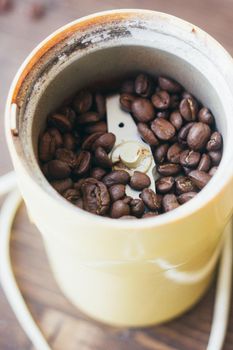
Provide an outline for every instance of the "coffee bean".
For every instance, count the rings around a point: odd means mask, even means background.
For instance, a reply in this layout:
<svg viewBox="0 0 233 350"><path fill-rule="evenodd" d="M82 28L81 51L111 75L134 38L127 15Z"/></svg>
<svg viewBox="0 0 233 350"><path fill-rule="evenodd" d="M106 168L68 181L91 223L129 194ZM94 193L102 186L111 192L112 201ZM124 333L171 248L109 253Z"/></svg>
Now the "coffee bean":
<svg viewBox="0 0 233 350"><path fill-rule="evenodd" d="M155 193L152 189L146 188L145 187L139 196L147 207L151 210L153 211L160 210L162 201L162 196Z"/></svg>
<svg viewBox="0 0 233 350"><path fill-rule="evenodd" d="M165 212L168 212L177 208L178 206L179 208L179 204L175 195L173 194L167 194L163 197L162 201L162 205Z"/></svg>
<svg viewBox="0 0 233 350"><path fill-rule="evenodd" d="M51 136L49 132L45 132L40 139L39 143L39 147L38 151L39 155L39 159L44 162L48 161L53 159L55 153L56 147L56 142L55 138Z"/></svg>
<svg viewBox="0 0 233 350"><path fill-rule="evenodd" d="M222 157L222 152L220 151L211 151L209 152L208 153L209 157L210 156L212 164L215 166L219 165L220 162Z"/></svg>
<svg viewBox="0 0 233 350"><path fill-rule="evenodd" d="M110 210L110 214L111 218L119 218L123 216L127 216L130 215L130 206L127 204L122 200L116 200L112 205L112 206Z"/></svg>
<svg viewBox="0 0 233 350"><path fill-rule="evenodd" d="M91 153L87 151L80 151L76 158L75 164L73 172L74 175L81 176L85 175L89 171L91 164Z"/></svg>
<svg viewBox="0 0 233 350"><path fill-rule="evenodd" d="M180 102L179 109L180 113L185 120L189 122L194 121L196 120L198 111L198 106L197 101L193 98L185 98Z"/></svg>
<svg viewBox="0 0 233 350"><path fill-rule="evenodd" d="M93 102L93 98L91 92L87 90L81 90L74 99L73 104L74 109L77 114L82 114L88 112L91 108Z"/></svg>
<svg viewBox="0 0 233 350"><path fill-rule="evenodd" d="M171 191L174 185L175 181L173 177L169 176L165 177L163 177L159 178L156 182L156 192L163 194L167 193Z"/></svg>
<svg viewBox="0 0 233 350"><path fill-rule="evenodd" d="M133 199L131 196L125 196L123 199L124 203L129 204L130 204Z"/></svg>
<svg viewBox="0 0 233 350"><path fill-rule="evenodd" d="M144 214L143 214L142 218L149 218L154 217L159 215L158 212L153 212L149 211L147 212Z"/></svg>
<svg viewBox="0 0 233 350"><path fill-rule="evenodd" d="M132 105L133 101L137 98L132 94L128 93L124 93L120 95L120 105L123 110L127 112L131 112L132 108Z"/></svg>
<svg viewBox="0 0 233 350"><path fill-rule="evenodd" d="M212 177L216 172L218 168L219 167L216 166L212 167L209 171L209 175Z"/></svg>
<svg viewBox="0 0 233 350"><path fill-rule="evenodd" d="M151 102L148 100L147 99L138 97L139 98L134 99L134 100L131 105L132 112L134 116L138 122L148 122L152 120L154 118L155 114L154 108Z"/></svg>
<svg viewBox="0 0 233 350"><path fill-rule="evenodd" d="M184 150L180 155L180 163L181 165L189 168L193 168L197 167L198 164L200 160L201 156L199 152L197 152L190 150Z"/></svg>
<svg viewBox="0 0 233 350"><path fill-rule="evenodd" d="M104 134L101 132L96 132L94 133L93 133L85 137L82 143L82 149L84 150L88 150L89 152L92 148L95 141L102 135Z"/></svg>
<svg viewBox="0 0 233 350"><path fill-rule="evenodd" d="M169 111L167 110L161 110L156 113L156 117L159 118L169 119Z"/></svg>
<svg viewBox="0 0 233 350"><path fill-rule="evenodd" d="M76 201L75 205L81 209L84 209L84 205L83 200L84 199L80 198Z"/></svg>
<svg viewBox="0 0 233 350"><path fill-rule="evenodd" d="M73 188L72 189L68 189L63 193L63 197L66 199L70 202L74 204L76 204L77 201L81 196L80 192Z"/></svg>
<svg viewBox="0 0 233 350"><path fill-rule="evenodd" d="M82 178L80 179L76 182L74 183L73 187L81 193L81 188L83 184L86 180L86 178Z"/></svg>
<svg viewBox="0 0 233 350"><path fill-rule="evenodd" d="M187 140L188 145L192 150L197 151L204 149L210 137L211 131L210 127L208 125L201 122L198 122L193 124L188 133Z"/></svg>
<svg viewBox="0 0 233 350"><path fill-rule="evenodd" d="M106 168L111 168L112 166L112 162L104 148L99 146L99 147L96 148L95 153L95 160L97 164L101 167Z"/></svg>
<svg viewBox="0 0 233 350"><path fill-rule="evenodd" d="M167 141L171 139L175 134L175 129L173 125L168 121L166 119L160 118L156 118L151 124L151 128L155 135L160 139L164 141Z"/></svg>
<svg viewBox="0 0 233 350"><path fill-rule="evenodd" d="M181 95L182 99L192 98L190 99L194 98L193 97L192 93L191 95L190 92L186 91L183 91Z"/></svg>
<svg viewBox="0 0 233 350"><path fill-rule="evenodd" d="M55 157L56 159L61 161L65 163L71 168L73 168L75 165L76 161L76 157L74 152L65 148L60 148L56 150Z"/></svg>
<svg viewBox="0 0 233 350"><path fill-rule="evenodd" d="M163 176L172 176L178 174L182 169L180 165L179 164L169 163L165 163L157 166L157 172Z"/></svg>
<svg viewBox="0 0 233 350"><path fill-rule="evenodd" d="M173 80L169 78L163 77L159 77L158 80L159 85L161 89L166 91L170 93L178 93L182 91L182 88L180 84Z"/></svg>
<svg viewBox="0 0 233 350"><path fill-rule="evenodd" d="M54 138L55 143L55 147L58 148L63 146L63 138L61 134L57 128L51 128L49 129L48 130L49 134Z"/></svg>
<svg viewBox="0 0 233 350"><path fill-rule="evenodd" d="M206 185L211 178L211 176L205 172L197 170L194 170L190 172L188 176L192 181L194 185L201 189Z"/></svg>
<svg viewBox="0 0 233 350"><path fill-rule="evenodd" d="M126 185L129 182L130 178L129 174L126 171L122 170L115 170L104 176L103 181L107 187L109 187L116 184L122 184Z"/></svg>
<svg viewBox="0 0 233 350"><path fill-rule="evenodd" d="M178 196L177 199L180 204L183 204L187 202L193 198L197 195L197 192L186 192L188 193L184 193Z"/></svg>
<svg viewBox="0 0 233 350"><path fill-rule="evenodd" d="M194 124L195 123L191 122L187 124L181 128L178 134L178 139L179 143L183 145L187 145L187 138L189 131Z"/></svg>
<svg viewBox="0 0 233 350"><path fill-rule="evenodd" d="M100 181L106 174L106 170L102 168L98 167L94 167L96 168L92 168L90 172L90 175L91 177L96 179Z"/></svg>
<svg viewBox="0 0 233 350"><path fill-rule="evenodd" d="M136 94L137 94L143 97L148 97L151 95L153 87L152 81L150 77L145 74L140 74L136 77L135 82L135 90Z"/></svg>
<svg viewBox="0 0 233 350"><path fill-rule="evenodd" d="M152 131L147 125L146 123L138 123L137 127L140 134L145 142L149 144L151 146L156 146L160 143L159 142L157 138Z"/></svg>
<svg viewBox="0 0 233 350"><path fill-rule="evenodd" d="M190 178L186 176L179 176L175 179L176 193L179 194L180 194L188 192L195 192L196 189Z"/></svg>
<svg viewBox="0 0 233 350"><path fill-rule="evenodd" d="M55 180L50 182L50 183L55 190L61 194L67 190L73 187L73 183L71 179L69 178L65 178L67 179L59 180Z"/></svg>
<svg viewBox="0 0 233 350"><path fill-rule="evenodd" d="M69 115L67 115L59 113L53 113L48 119L48 124L55 127L56 128L62 133L69 132L72 130L74 122L72 118L69 117Z"/></svg>
<svg viewBox="0 0 233 350"><path fill-rule="evenodd" d="M96 93L95 96L95 103L97 111L98 115L99 113L100 118L103 118L106 114L106 103L105 98L102 94L98 93Z"/></svg>
<svg viewBox="0 0 233 350"><path fill-rule="evenodd" d="M125 93L133 94L135 92L134 89L134 84L135 84L133 80L128 80L124 81L121 87L121 92L122 94Z"/></svg>
<svg viewBox="0 0 233 350"><path fill-rule="evenodd" d="M182 126L183 122L183 120L181 114L180 115L179 111L175 111L170 114L170 119L169 117L170 122L175 128L176 130L180 130Z"/></svg>
<svg viewBox="0 0 233 350"><path fill-rule="evenodd" d="M158 91L156 94L152 95L151 100L155 108L159 109L160 110L164 110L168 108L169 108L170 104L170 96L166 91L160 90L162 91Z"/></svg>
<svg viewBox="0 0 233 350"><path fill-rule="evenodd" d="M197 170L204 171L204 172L208 172L210 168L211 164L211 160L209 155L207 154L203 154L199 163Z"/></svg>
<svg viewBox="0 0 233 350"><path fill-rule="evenodd" d="M140 199L133 199L130 203L130 207L131 215L136 216L134 217L140 218L143 214L145 210L145 207L143 201Z"/></svg>
<svg viewBox="0 0 233 350"><path fill-rule="evenodd" d="M134 172L130 180L130 181L129 185L134 189L139 191L144 189L145 188L150 186L151 182L151 181L148 175L139 171L134 171Z"/></svg>
<svg viewBox="0 0 233 350"><path fill-rule="evenodd" d="M188 175L192 170L192 168L184 167L185 166L182 167L185 175Z"/></svg>
<svg viewBox="0 0 233 350"><path fill-rule="evenodd" d="M125 196L125 185L121 184L116 184L114 185L110 187L109 186L109 190L110 196L113 202L119 200L119 199L123 199Z"/></svg>
<svg viewBox="0 0 233 350"><path fill-rule="evenodd" d="M104 183L97 180L93 178L87 178L84 182L81 187L82 196L83 200L83 208L89 212L99 215L103 216L107 213L110 207L110 196L108 191L107 188Z"/></svg>
<svg viewBox="0 0 233 350"><path fill-rule="evenodd" d="M63 136L64 144L64 148L69 149L67 150L72 150L72 151L76 149L77 145L80 143L80 139L79 141L75 136L72 135L74 134L69 133L65 133Z"/></svg>
<svg viewBox="0 0 233 350"><path fill-rule="evenodd" d="M169 144L165 143L166 144L163 144L159 146L155 149L154 156L156 164L158 164L163 163L166 158L169 147Z"/></svg>
<svg viewBox="0 0 233 350"><path fill-rule="evenodd" d="M214 123L214 118L210 111L206 107L202 107L204 108L201 108L198 114L198 121L206 124L211 125Z"/></svg>
<svg viewBox="0 0 233 350"><path fill-rule="evenodd" d="M208 142L206 147L208 151L216 151L220 149L221 149L222 145L222 137L220 133L216 131L214 132L213 132L211 136L209 141Z"/></svg>
<svg viewBox="0 0 233 350"><path fill-rule="evenodd" d="M175 109L179 108L180 100L180 96L177 94L174 94L170 95L170 104L169 108L171 109Z"/></svg>
<svg viewBox="0 0 233 350"><path fill-rule="evenodd" d="M61 180L66 178L70 176L71 171L70 167L64 162L60 160L52 160L48 162L48 169L49 177L54 180Z"/></svg>
<svg viewBox="0 0 233 350"><path fill-rule="evenodd" d="M78 116L77 119L77 124L79 125L88 124L92 124L100 121L101 119L100 115L96 112L88 111L90 112L87 112Z"/></svg>
<svg viewBox="0 0 233 350"><path fill-rule="evenodd" d="M104 148L107 153L109 153L112 149L114 145L116 140L116 136L112 133L105 133L98 137L96 141L94 143L92 147L94 149L95 149L100 146L100 147Z"/></svg>
<svg viewBox="0 0 233 350"><path fill-rule="evenodd" d="M170 146L167 152L167 158L169 162L179 164L180 162L180 156L183 151L183 146L178 143L174 143L174 144Z"/></svg>
<svg viewBox="0 0 233 350"><path fill-rule="evenodd" d="M83 129L86 134L90 134L98 132L104 133L107 132L107 126L106 122L102 121L96 123L94 123L90 125L84 127L84 129Z"/></svg>

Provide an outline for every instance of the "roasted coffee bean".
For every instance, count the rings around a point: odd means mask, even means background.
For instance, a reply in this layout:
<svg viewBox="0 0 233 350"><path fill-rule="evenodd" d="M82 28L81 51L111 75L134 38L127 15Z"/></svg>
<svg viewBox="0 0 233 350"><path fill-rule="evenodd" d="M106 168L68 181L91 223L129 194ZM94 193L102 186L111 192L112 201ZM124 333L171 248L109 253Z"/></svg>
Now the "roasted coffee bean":
<svg viewBox="0 0 233 350"><path fill-rule="evenodd" d="M123 199L125 196L125 185L121 184L117 184L115 185L114 185L110 187L109 186L109 191L111 199L113 202L119 200L119 199Z"/></svg>
<svg viewBox="0 0 233 350"><path fill-rule="evenodd" d="M88 112L91 108L93 102L93 98L91 92L87 90L81 90L74 99L73 104L74 110L75 110L77 114L82 114Z"/></svg>
<svg viewBox="0 0 233 350"><path fill-rule="evenodd" d="M178 134L178 140L180 144L185 145L187 144L187 138L189 131L194 124L195 123L191 122L187 124L181 128Z"/></svg>
<svg viewBox="0 0 233 350"><path fill-rule="evenodd" d="M80 198L76 201L75 205L81 209L84 209L83 199L81 198Z"/></svg>
<svg viewBox="0 0 233 350"><path fill-rule="evenodd" d="M154 217L159 215L157 211L153 212L149 211L147 212L144 214L143 214L142 218L149 218Z"/></svg>
<svg viewBox="0 0 233 350"><path fill-rule="evenodd" d="M147 207L151 210L154 211L160 210L162 202L162 196L155 193L152 189L146 188L147 189L143 189L143 190L139 196Z"/></svg>
<svg viewBox="0 0 233 350"><path fill-rule="evenodd" d="M184 150L180 155L180 164L185 167L192 168L198 167L197 166L200 160L201 156L199 152L197 152L190 150Z"/></svg>
<svg viewBox="0 0 233 350"><path fill-rule="evenodd" d="M75 166L76 162L76 157L74 152L65 148L61 148L57 149L55 154L55 158L65 163L71 168L73 168Z"/></svg>
<svg viewBox="0 0 233 350"><path fill-rule="evenodd" d="M167 193L171 191L174 185L175 181L173 177L169 176L165 177L163 177L159 178L156 182L156 192L163 194Z"/></svg>
<svg viewBox="0 0 233 350"><path fill-rule="evenodd" d="M124 203L129 204L130 204L133 199L131 196L125 196L123 199Z"/></svg>
<svg viewBox="0 0 233 350"><path fill-rule="evenodd" d="M194 185L201 189L206 185L211 178L211 176L207 173L202 171L196 170L194 170L190 172L188 176L192 181Z"/></svg>
<svg viewBox="0 0 233 350"><path fill-rule="evenodd" d="M39 155L39 159L44 162L48 161L53 159L56 149L56 141L54 137L50 135L50 133L49 132L45 132L40 139L39 143L39 147L38 151Z"/></svg>
<svg viewBox="0 0 233 350"><path fill-rule="evenodd" d="M185 98L180 102L179 109L180 113L185 120L189 122L194 121L196 120L198 111L198 105L197 101L193 98Z"/></svg>
<svg viewBox="0 0 233 350"><path fill-rule="evenodd" d="M50 182L50 183L55 190L61 194L67 190L73 187L73 181L69 178L65 178L67 179L59 180L55 180Z"/></svg>
<svg viewBox="0 0 233 350"><path fill-rule="evenodd" d="M170 114L170 119L169 117L170 122L175 128L176 130L180 130L183 124L183 120L181 114L180 115L179 111L175 111Z"/></svg>
<svg viewBox="0 0 233 350"><path fill-rule="evenodd" d="M124 81L121 87L121 92L122 94L125 93L133 94L135 92L134 89L134 84L135 86L134 80L128 80Z"/></svg>
<svg viewBox="0 0 233 350"><path fill-rule="evenodd" d="M129 182L130 178L129 174L126 171L122 170L115 170L104 176L103 181L107 187L109 187L116 184L126 184Z"/></svg>
<svg viewBox="0 0 233 350"><path fill-rule="evenodd" d="M177 94L174 94L170 95L170 104L169 108L172 109L174 109L179 108L180 100L180 96Z"/></svg>
<svg viewBox="0 0 233 350"><path fill-rule="evenodd" d="M181 95L182 99L193 98L193 95L191 94L189 94L191 93L187 91L183 91Z"/></svg>
<svg viewBox="0 0 233 350"><path fill-rule="evenodd" d="M156 94L152 95L151 100L155 108L159 109L160 110L166 110L170 105L170 96L166 91L162 90L160 92L159 90Z"/></svg>
<svg viewBox="0 0 233 350"><path fill-rule="evenodd" d="M161 89L166 91L170 93L178 93L182 91L182 88L180 84L173 80L169 78L163 77L159 77L158 80L159 85Z"/></svg>
<svg viewBox="0 0 233 350"><path fill-rule="evenodd" d="M104 148L99 146L99 147L96 148L95 153L95 160L97 164L101 167L106 168L111 168L112 166L112 162Z"/></svg>
<svg viewBox="0 0 233 350"><path fill-rule="evenodd" d="M135 217L139 218L143 215L145 210L145 206L142 200L140 199L133 199L130 203L130 207L131 215L135 216Z"/></svg>
<svg viewBox="0 0 233 350"><path fill-rule="evenodd" d="M159 164L157 167L157 172L163 176L172 176L178 174L182 169L180 165L179 164L169 163L165 163L163 164Z"/></svg>
<svg viewBox="0 0 233 350"><path fill-rule="evenodd" d="M180 162L180 156L183 151L183 146L178 143L174 143L174 144L170 146L167 152L167 158L169 162L179 164Z"/></svg>
<svg viewBox="0 0 233 350"><path fill-rule="evenodd" d="M211 160L209 155L207 154L203 154L199 163L197 169L198 170L206 172L208 172L210 168L211 164Z"/></svg>
<svg viewBox="0 0 233 350"><path fill-rule="evenodd" d="M120 95L120 105L123 110L127 112L131 112L132 108L132 104L133 102L136 98L133 94L129 93L124 93Z"/></svg>
<svg viewBox="0 0 233 350"><path fill-rule="evenodd" d="M194 169L186 167L182 166L184 167L182 167L185 174L186 175L187 175Z"/></svg>
<svg viewBox="0 0 233 350"><path fill-rule="evenodd" d="M74 183L73 187L81 193L81 189L82 185L86 180L86 178L82 178L80 179L76 182Z"/></svg>
<svg viewBox="0 0 233 350"><path fill-rule="evenodd" d="M179 208L179 204L175 195L173 194L167 194L163 197L162 201L162 205L165 212L168 212L177 208L178 206Z"/></svg>
<svg viewBox="0 0 233 350"><path fill-rule="evenodd" d="M159 118L169 119L169 111L167 110L161 110L156 113L156 117Z"/></svg>
<svg viewBox="0 0 233 350"><path fill-rule="evenodd" d="M169 144L165 143L166 144L163 144L159 146L155 149L154 156L156 164L159 164L164 162L166 158L169 147Z"/></svg>
<svg viewBox="0 0 233 350"><path fill-rule="evenodd" d="M209 175L212 177L216 172L218 168L219 167L216 166L212 167L209 171Z"/></svg>
<svg viewBox="0 0 233 350"><path fill-rule="evenodd" d="M82 146L81 146L83 150L88 150L89 152L92 148L95 141L102 135L104 134L101 132L96 132L94 133L93 133L85 137L82 143Z"/></svg>
<svg viewBox="0 0 233 350"><path fill-rule="evenodd" d="M88 124L92 124L100 121L101 119L100 115L96 112L88 111L90 112L87 112L78 116L77 119L77 124L79 125Z"/></svg>
<svg viewBox="0 0 233 350"><path fill-rule="evenodd" d="M76 157L75 165L73 170L73 174L78 176L82 176L86 174L89 170L91 166L91 153L87 151L80 151L78 155Z"/></svg>
<svg viewBox="0 0 233 350"><path fill-rule="evenodd" d="M211 151L209 152L208 153L209 157L210 156L212 164L215 166L219 165L220 162L222 157L222 152L220 151Z"/></svg>
<svg viewBox="0 0 233 350"><path fill-rule="evenodd" d="M132 176L130 180L130 181L129 185L134 189L139 191L144 189L145 188L149 187L151 183L151 181L148 175L139 171L135 171Z"/></svg>
<svg viewBox="0 0 233 350"><path fill-rule="evenodd" d="M67 190L63 193L63 197L69 201L70 202L74 204L76 204L77 200L81 197L81 195L79 191L73 188Z"/></svg>
<svg viewBox="0 0 233 350"><path fill-rule="evenodd" d="M51 137L53 137L55 141L55 145L57 145L54 147L58 148L63 146L63 141L64 135L62 138L62 136L58 129L56 128L51 128L49 130L48 128L49 135L50 133Z"/></svg>
<svg viewBox="0 0 233 350"><path fill-rule="evenodd" d="M104 133L107 132L107 126L106 122L102 121L98 122L84 127L84 129L83 129L86 134L90 134L98 132Z"/></svg>
<svg viewBox="0 0 233 350"><path fill-rule="evenodd" d="M66 178L70 176L71 170L67 163L64 162L60 160L52 160L48 162L48 166L47 171L48 169L49 178L53 179L54 180L61 180Z"/></svg>
<svg viewBox="0 0 233 350"><path fill-rule="evenodd" d="M220 149L221 149L222 145L222 137L220 133L216 131L214 132L213 132L211 136L209 141L208 142L206 147L208 151L216 151Z"/></svg>
<svg viewBox="0 0 233 350"><path fill-rule="evenodd" d="M71 151L75 150L80 141L78 140L77 139L73 134L69 133L66 133L63 135L64 147L65 148L69 150L73 150ZM60 148L62 146L61 144Z"/></svg>
<svg viewBox="0 0 233 350"><path fill-rule="evenodd" d="M112 206L110 210L110 214L111 218L119 218L123 216L127 216L130 215L130 206L127 204L122 200L116 200L112 205Z"/></svg>
<svg viewBox="0 0 233 350"><path fill-rule="evenodd" d="M176 193L179 194L180 194L188 192L194 192L196 189L190 178L186 176L179 176L175 179Z"/></svg>
<svg viewBox="0 0 233 350"><path fill-rule="evenodd" d="M91 177L96 179L100 181L106 174L106 170L102 168L98 167L94 167L96 168L92 168L90 172L90 175Z"/></svg>
<svg viewBox="0 0 233 350"><path fill-rule="evenodd" d="M148 122L152 120L155 116L155 113L154 108L151 102L148 100L147 99L138 97L139 98L134 99L134 100L131 105L132 112L134 116L138 122Z"/></svg>
<svg viewBox="0 0 233 350"><path fill-rule="evenodd" d="M146 123L138 123L137 127L140 134L145 142L149 144L151 146L156 146L160 143L159 142L157 138L152 131L148 126Z"/></svg>
<svg viewBox="0 0 233 350"><path fill-rule="evenodd" d="M148 97L152 94L153 86L151 78L145 74L140 74L136 77L135 82L135 90L136 94L137 94L143 97Z"/></svg>
<svg viewBox="0 0 233 350"><path fill-rule="evenodd" d="M67 110L67 114L57 113L52 114L48 119L48 124L55 127L56 128L62 133L69 132L72 130L74 123L74 119L72 114L71 116Z"/></svg>
<svg viewBox="0 0 233 350"><path fill-rule="evenodd" d="M198 114L198 121L206 124L211 125L214 123L214 118L210 111L206 107L202 107L204 108L201 108Z"/></svg>
<svg viewBox="0 0 233 350"><path fill-rule="evenodd" d="M87 178L83 183L81 187L82 196L83 200L83 208L89 212L96 214L101 216L106 215L110 207L110 196L107 188L104 183L97 180L93 178Z"/></svg>
<svg viewBox="0 0 233 350"><path fill-rule="evenodd" d="M209 139L211 134L211 130L209 126L207 124L200 122L198 122L193 124L188 133L187 140L188 145L192 150L197 151L204 149Z"/></svg>
<svg viewBox="0 0 233 350"><path fill-rule="evenodd" d="M187 202L191 199L194 198L197 194L197 192L186 192L188 193L184 193L178 196L177 199L180 204L183 204Z"/></svg>
<svg viewBox="0 0 233 350"><path fill-rule="evenodd" d="M100 147L104 148L107 153L109 153L112 149L114 145L116 140L116 136L112 133L107 133L103 134L97 138L92 147L94 149L95 149L100 146Z"/></svg>
<svg viewBox="0 0 233 350"><path fill-rule="evenodd" d="M164 141L168 141L168 140L172 139L175 134L175 129L173 125L170 122L163 118L156 118L151 124L151 128L155 135L160 139Z"/></svg>
<svg viewBox="0 0 233 350"><path fill-rule="evenodd" d="M106 103L105 98L102 94L98 93L96 93L95 96L95 103L97 111L101 119L102 118L106 115Z"/></svg>

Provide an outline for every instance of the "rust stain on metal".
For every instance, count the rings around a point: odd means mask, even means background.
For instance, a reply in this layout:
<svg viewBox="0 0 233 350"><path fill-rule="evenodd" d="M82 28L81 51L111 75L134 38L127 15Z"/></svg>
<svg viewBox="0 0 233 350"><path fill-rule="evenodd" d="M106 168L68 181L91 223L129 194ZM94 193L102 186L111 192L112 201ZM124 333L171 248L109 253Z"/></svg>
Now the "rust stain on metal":
<svg viewBox="0 0 233 350"><path fill-rule="evenodd" d="M62 31L58 33L43 45L36 53L31 59L25 67L18 80L14 90L12 99L12 103L17 103L17 97L21 87L24 81L32 69L36 64L45 54L59 43L63 41L68 38L77 31L81 32L85 30L94 26L103 25L110 23L114 23L116 21L120 21L128 19L135 17L135 13L126 12L128 13L107 14L93 18L87 19L73 25Z"/></svg>

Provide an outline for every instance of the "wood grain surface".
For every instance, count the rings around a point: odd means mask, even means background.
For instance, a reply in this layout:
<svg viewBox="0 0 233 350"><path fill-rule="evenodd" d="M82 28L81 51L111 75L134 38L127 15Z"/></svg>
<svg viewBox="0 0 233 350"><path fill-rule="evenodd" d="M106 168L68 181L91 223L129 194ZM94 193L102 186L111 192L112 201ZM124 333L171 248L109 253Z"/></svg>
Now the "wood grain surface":
<svg viewBox="0 0 233 350"><path fill-rule="evenodd" d="M18 213L13 232L11 244L11 252L15 273L22 292L30 309L53 349L58 350L191 350L204 350L206 346L210 329L215 289L213 285L201 302L190 311L178 319L164 325L143 329L130 330L107 327L88 318L72 306L63 296L59 290L51 274L39 232L29 221L24 205ZM93 0L77 1L73 0L59 1L43 1L47 6L46 16L34 22L28 15L32 1L15 0L13 10L0 16L0 144L1 148L0 167L0 175L11 169L11 164L4 137L3 117L5 100L12 79L17 69L23 60L36 44L53 31L62 25L81 16L98 11L117 8L146 8L166 12L183 18L194 23L207 31L220 41L231 54L233 53L232 26L233 22L233 0L198 0L194 1L176 0L147 0L141 1L137 0L119 1L111 0L101 1ZM26 350L33 349L14 316L0 287L0 350ZM233 350L233 309L231 309L229 326L224 350Z"/></svg>

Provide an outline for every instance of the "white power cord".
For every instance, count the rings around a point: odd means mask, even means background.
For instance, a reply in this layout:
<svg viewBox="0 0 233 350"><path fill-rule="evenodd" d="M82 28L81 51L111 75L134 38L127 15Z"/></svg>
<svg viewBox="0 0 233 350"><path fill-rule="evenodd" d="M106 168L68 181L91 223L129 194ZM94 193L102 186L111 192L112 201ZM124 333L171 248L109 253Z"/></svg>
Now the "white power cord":
<svg viewBox="0 0 233 350"><path fill-rule="evenodd" d="M14 276L10 259L10 237L13 223L19 206L22 200L20 193L16 189L16 182L14 173L13 172L0 177L0 196L5 194L11 191L3 204L0 215L0 279L2 287L11 306L17 318L25 332L37 350L52 350L45 339L34 320L26 304L20 291ZM222 350L227 329L228 319L230 306L231 294L232 264L232 224L230 223L225 230L225 241L223 247L219 270L216 293L215 299L213 320L208 345L206 350Z"/></svg>

